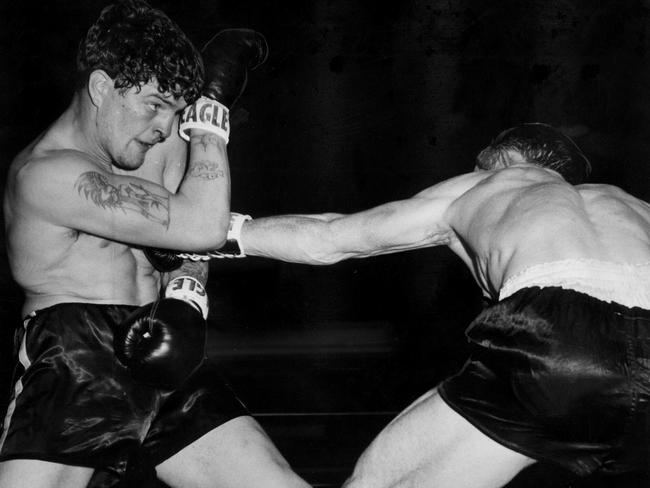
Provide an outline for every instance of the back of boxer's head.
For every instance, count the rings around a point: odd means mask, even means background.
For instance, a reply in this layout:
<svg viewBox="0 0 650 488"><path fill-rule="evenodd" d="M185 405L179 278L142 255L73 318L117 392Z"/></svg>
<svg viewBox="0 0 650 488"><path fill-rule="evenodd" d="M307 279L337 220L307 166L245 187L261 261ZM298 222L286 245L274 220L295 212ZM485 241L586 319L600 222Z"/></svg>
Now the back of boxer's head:
<svg viewBox="0 0 650 488"><path fill-rule="evenodd" d="M125 90L134 87L138 87L156 79L161 93L170 93L177 98L184 97L187 103L191 103L199 96L203 83L203 65L200 54L180 28L161 11L150 7L144 0L120 0L104 8L96 22L90 27L85 38L81 41L77 56L78 83L80 88L84 87L91 72L99 69L103 70L114 80L116 88Z"/></svg>
<svg viewBox="0 0 650 488"><path fill-rule="evenodd" d="M559 173L569 184L579 184L585 182L591 171L591 164L573 140L552 126L541 123L526 123L504 131L495 138L489 146L482 151L477 158L477 165L483 169L495 169L501 161L502 166L507 166L508 153L515 150L525 162L554 170Z"/></svg>

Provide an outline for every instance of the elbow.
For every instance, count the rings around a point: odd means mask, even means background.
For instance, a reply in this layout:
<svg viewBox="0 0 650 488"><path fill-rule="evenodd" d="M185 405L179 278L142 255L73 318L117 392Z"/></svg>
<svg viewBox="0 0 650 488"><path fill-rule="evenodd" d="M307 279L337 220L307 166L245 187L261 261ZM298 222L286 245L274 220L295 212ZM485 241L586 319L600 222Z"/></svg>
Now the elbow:
<svg viewBox="0 0 650 488"><path fill-rule="evenodd" d="M205 252L215 250L224 246L226 242L229 226L229 217L214 219L209 222L198 222L194 230L190 232L193 237L189 239L191 242L191 250L194 252Z"/></svg>
<svg viewBox="0 0 650 488"><path fill-rule="evenodd" d="M303 262L306 264L327 266L335 264L345 259L346 255L335 245L330 240L320 238L319 245L307 245L303 246Z"/></svg>
<svg viewBox="0 0 650 488"><path fill-rule="evenodd" d="M302 234L302 238L297 240L299 249L301 249L305 263L315 265L333 265L350 257L355 254L350 252L349 246L345 244L345 240L341 238L341 233L336 231L336 227L331 226L331 220L326 223L313 227L310 232Z"/></svg>
<svg viewBox="0 0 650 488"><path fill-rule="evenodd" d="M326 266L333 265L338 263L344 259L343 257L338 257L326 256L328 257L323 257L315 260L310 263L308 264L310 264L318 266Z"/></svg>
<svg viewBox="0 0 650 488"><path fill-rule="evenodd" d="M206 233L207 241L204 245L204 250L206 251L218 249L222 247L226 244L227 237L230 223L229 214L225 216L215 220Z"/></svg>
<svg viewBox="0 0 650 488"><path fill-rule="evenodd" d="M337 263L344 259L340 254L321 252L317 253L311 253L306 256L305 263L315 265L319 265L323 266L332 265Z"/></svg>

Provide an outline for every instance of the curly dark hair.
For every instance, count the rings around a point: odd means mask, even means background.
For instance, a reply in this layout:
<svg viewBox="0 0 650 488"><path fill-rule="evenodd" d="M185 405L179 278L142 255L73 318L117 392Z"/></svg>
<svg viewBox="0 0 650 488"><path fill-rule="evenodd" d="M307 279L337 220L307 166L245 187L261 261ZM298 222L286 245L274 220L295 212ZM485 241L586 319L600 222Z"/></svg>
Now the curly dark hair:
<svg viewBox="0 0 650 488"><path fill-rule="evenodd" d="M133 87L140 88L142 85L156 79L160 93L170 93L176 98L184 97L187 103L193 103L199 96L203 84L204 70L200 53L177 25L161 11L150 6L144 0L119 0L103 9L98 19L90 28L80 44L77 57L78 86L84 86L91 72L98 69L104 70L114 81L115 87L124 91Z"/></svg>
<svg viewBox="0 0 650 488"><path fill-rule="evenodd" d="M556 171L569 183L574 185L584 183L591 173L591 165L588 159L573 140L554 127L543 123L526 123L501 132L477 157L477 165L484 169L493 169L499 162L507 160L507 151L512 150L517 151L528 163L549 168Z"/></svg>

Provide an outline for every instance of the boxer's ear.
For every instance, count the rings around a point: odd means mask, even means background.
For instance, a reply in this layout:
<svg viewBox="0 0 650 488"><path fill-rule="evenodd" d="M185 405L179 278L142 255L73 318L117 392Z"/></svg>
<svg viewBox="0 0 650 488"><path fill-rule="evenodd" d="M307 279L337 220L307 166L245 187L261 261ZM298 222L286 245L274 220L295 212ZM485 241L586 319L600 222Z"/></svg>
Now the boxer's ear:
<svg viewBox="0 0 650 488"><path fill-rule="evenodd" d="M101 105L102 100L113 86L113 80L104 70L93 70L89 76L88 83L88 93L93 104L93 105L97 106Z"/></svg>

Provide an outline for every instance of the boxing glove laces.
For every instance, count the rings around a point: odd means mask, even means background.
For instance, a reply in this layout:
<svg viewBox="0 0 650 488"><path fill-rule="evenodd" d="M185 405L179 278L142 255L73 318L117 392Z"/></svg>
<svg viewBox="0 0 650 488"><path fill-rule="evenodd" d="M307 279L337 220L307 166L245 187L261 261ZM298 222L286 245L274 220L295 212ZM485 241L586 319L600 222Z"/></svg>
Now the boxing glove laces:
<svg viewBox="0 0 650 488"><path fill-rule="evenodd" d="M126 367L136 381L167 390L178 389L201 365L205 359L208 305L208 299L204 288L198 280L189 276L181 276L170 281L165 290L164 297L134 310L117 328L114 334L114 348L117 359Z"/></svg>

